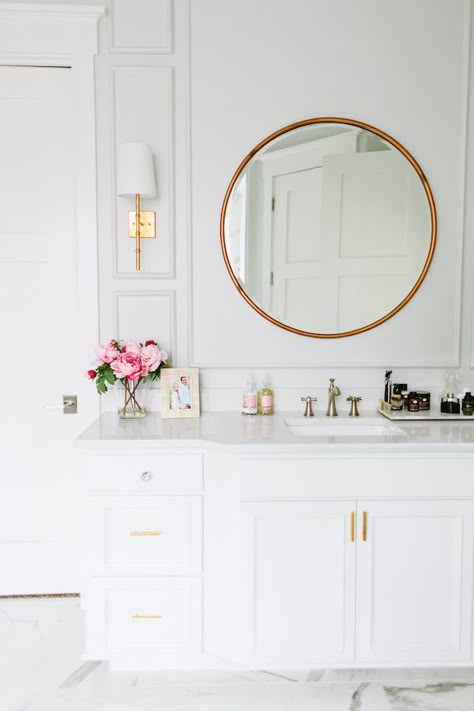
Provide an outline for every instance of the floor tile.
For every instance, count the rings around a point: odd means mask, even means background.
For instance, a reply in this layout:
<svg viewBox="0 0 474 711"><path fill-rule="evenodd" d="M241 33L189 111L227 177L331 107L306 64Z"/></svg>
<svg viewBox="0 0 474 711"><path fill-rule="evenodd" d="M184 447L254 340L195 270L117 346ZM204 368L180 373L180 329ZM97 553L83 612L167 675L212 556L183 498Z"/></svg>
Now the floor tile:
<svg viewBox="0 0 474 711"><path fill-rule="evenodd" d="M78 599L42 599L38 600L0 600L0 711L138 711L474 711L474 668L432 668L337 670L278 670L230 671L226 670L121 672L111 671L106 662L81 661L82 639L82 621Z"/></svg>
<svg viewBox="0 0 474 711"><path fill-rule="evenodd" d="M431 683L420 685L388 686L383 687L391 705L392 711L474 711L474 684L457 681L458 682L447 682Z"/></svg>

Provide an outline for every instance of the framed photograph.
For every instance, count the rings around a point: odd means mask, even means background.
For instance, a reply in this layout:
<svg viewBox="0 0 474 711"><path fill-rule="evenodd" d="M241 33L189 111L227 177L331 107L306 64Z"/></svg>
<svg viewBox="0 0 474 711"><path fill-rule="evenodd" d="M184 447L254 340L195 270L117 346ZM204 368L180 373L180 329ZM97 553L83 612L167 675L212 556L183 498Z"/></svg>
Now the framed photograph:
<svg viewBox="0 0 474 711"><path fill-rule="evenodd" d="M197 368L167 368L161 370L161 418L188 418L199 417L200 413L199 392L199 377Z"/></svg>

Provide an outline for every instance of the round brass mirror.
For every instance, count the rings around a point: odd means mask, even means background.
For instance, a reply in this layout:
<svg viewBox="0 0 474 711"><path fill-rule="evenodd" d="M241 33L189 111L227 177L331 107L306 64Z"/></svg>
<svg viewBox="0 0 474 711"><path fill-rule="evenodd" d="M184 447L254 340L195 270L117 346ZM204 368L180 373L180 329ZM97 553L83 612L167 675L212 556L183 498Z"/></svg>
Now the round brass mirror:
<svg viewBox="0 0 474 711"><path fill-rule="evenodd" d="M367 124L342 118L313 118L287 126L267 137L248 154L237 169L226 192L221 213L221 243L225 262L233 282L245 300L262 316L286 330L310 337L335 338L353 335L374 328L396 314L413 297L426 275L432 259L436 240L436 210L430 187L419 165L405 148L384 132Z"/></svg>

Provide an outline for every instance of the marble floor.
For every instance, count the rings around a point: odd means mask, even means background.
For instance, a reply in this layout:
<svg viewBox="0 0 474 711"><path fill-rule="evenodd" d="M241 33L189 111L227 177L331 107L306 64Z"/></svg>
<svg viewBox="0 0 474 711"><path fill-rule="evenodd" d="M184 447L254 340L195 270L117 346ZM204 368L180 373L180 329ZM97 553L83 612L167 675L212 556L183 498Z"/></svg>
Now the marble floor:
<svg viewBox="0 0 474 711"><path fill-rule="evenodd" d="M310 670L271 672L262 671L246 672L154 672L138 673L110 672L104 663L81 661L82 629L78 599L58 599L14 600L0 599L0 711L352 711L474 711L474 669L344 670L332 671Z"/></svg>

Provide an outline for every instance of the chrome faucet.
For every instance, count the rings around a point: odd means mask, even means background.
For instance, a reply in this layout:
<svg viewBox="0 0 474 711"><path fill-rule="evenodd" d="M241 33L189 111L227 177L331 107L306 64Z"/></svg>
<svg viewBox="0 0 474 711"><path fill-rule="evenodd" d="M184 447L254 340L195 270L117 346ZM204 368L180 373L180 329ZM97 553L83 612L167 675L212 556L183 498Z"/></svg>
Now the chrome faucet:
<svg viewBox="0 0 474 711"><path fill-rule="evenodd" d="M335 378L330 378L330 383L328 391L329 397L328 402L328 406L326 416L337 416L336 404L335 403L335 398L341 394L339 387L334 383Z"/></svg>

